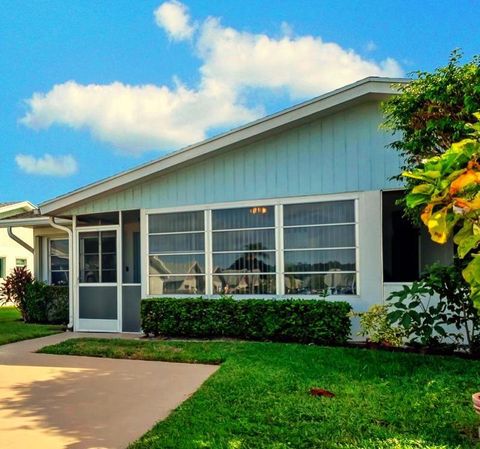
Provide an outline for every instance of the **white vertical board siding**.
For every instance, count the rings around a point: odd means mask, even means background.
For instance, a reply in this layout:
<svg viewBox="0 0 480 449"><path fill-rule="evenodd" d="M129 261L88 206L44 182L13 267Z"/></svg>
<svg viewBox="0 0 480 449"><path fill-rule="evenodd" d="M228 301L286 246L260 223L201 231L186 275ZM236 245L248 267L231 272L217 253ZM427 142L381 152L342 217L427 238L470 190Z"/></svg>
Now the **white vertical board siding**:
<svg viewBox="0 0 480 449"><path fill-rule="evenodd" d="M189 166L180 167L175 171L161 175L156 178L88 202L64 213L78 214L127 209L156 208L268 198L376 190L395 187L399 185L387 178L399 173L401 162L396 152L385 147L393 138L378 128L383 119L377 102L360 105L285 131L254 143L219 154Z"/></svg>

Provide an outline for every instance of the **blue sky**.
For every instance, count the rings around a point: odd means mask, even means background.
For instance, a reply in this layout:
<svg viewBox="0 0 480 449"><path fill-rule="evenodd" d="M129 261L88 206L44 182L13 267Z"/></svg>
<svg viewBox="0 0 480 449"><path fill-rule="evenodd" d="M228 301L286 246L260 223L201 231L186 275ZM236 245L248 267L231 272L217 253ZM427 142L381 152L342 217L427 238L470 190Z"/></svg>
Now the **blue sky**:
<svg viewBox="0 0 480 449"><path fill-rule="evenodd" d="M3 0L0 13L0 174L2 181L0 201L27 199L40 202L146 161L240 124L299 102L368 75L399 76L418 69L429 70L446 63L451 50L461 46L467 59L480 52L480 2L473 0L455 1L298 0L256 1L155 1L107 0L33 1Z"/></svg>

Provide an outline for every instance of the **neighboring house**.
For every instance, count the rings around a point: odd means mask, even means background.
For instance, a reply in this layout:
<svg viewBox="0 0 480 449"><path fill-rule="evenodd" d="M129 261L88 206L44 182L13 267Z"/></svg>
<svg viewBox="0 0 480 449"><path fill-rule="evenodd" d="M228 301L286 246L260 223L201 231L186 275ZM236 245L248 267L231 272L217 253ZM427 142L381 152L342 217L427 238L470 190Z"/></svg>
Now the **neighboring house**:
<svg viewBox="0 0 480 449"><path fill-rule="evenodd" d="M25 266L33 271L34 267L33 248L33 234L32 229L24 228L16 228L14 233L10 230L4 228L0 228L0 283L16 266ZM26 200L22 202L14 202L0 203L0 220L15 216L24 216L30 214L36 207ZM13 238L9 236L9 232L13 234ZM17 236L21 243L15 240ZM22 245L23 241L26 245Z"/></svg>
<svg viewBox="0 0 480 449"><path fill-rule="evenodd" d="M401 194L400 183L390 178L400 172L401 162L398 153L386 147L393 138L378 127L383 119L379 103L396 93L390 85L404 80L368 78L291 108L46 202L39 206L41 216L0 221L0 226L32 226L35 235L36 277L54 283L70 282L71 324L75 330L98 331L138 331L140 327L140 298L153 296L233 294L239 297L296 297L317 298L321 295L348 301L359 311L384 300L386 294L401 283L415 280L424 266L434 261L451 261L453 248L431 244L427 235L412 228L402 217L401 209L395 203Z"/></svg>

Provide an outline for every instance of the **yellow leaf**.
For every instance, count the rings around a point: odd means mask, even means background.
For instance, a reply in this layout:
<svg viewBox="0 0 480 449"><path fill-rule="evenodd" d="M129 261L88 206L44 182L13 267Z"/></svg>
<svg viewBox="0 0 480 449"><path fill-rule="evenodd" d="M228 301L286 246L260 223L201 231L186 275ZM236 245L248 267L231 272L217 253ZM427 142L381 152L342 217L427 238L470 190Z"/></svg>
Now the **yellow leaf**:
<svg viewBox="0 0 480 449"><path fill-rule="evenodd" d="M433 211L433 204L428 204L423 210L421 214L421 219L423 223L427 226L428 226L428 223Z"/></svg>
<svg viewBox="0 0 480 449"><path fill-rule="evenodd" d="M458 219L458 216L449 217L449 207L447 206L431 215L427 222L428 229L432 240L438 243L443 244L447 242L449 236L454 225Z"/></svg>
<svg viewBox="0 0 480 449"><path fill-rule="evenodd" d="M450 188L450 195L455 195L462 190L467 186L471 184L480 184L480 173L470 169L463 173L451 183Z"/></svg>

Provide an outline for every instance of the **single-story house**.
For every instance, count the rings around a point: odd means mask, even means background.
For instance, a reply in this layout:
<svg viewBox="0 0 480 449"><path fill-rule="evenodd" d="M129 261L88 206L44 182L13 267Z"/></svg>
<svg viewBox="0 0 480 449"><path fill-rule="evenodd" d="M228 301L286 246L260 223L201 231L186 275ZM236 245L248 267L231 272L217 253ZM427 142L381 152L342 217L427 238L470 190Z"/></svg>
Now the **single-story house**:
<svg viewBox="0 0 480 449"><path fill-rule="evenodd" d="M401 194L401 184L391 177L399 173L402 162L397 152L387 147L394 137L379 127L383 119L379 103L397 93L392 85L406 80L370 77L300 104L43 203L34 217L2 220L1 227L30 226L34 231L35 277L53 283L70 283L70 325L77 331L140 331L140 298L164 296L205 296L232 295L237 298L325 297L349 301L357 311L363 311L375 303L382 303L388 293L403 283L415 280L424 266L436 261L451 261L453 247L433 244L425 232L416 230L402 218L402 211L395 203Z"/></svg>
<svg viewBox="0 0 480 449"><path fill-rule="evenodd" d="M20 227L15 229L14 233L12 229L4 228L0 228L0 283L16 267L25 266L33 271L33 233L32 229ZM29 215L36 207L28 201L22 201L20 202L6 202L0 203L0 220L15 216L17 217Z"/></svg>

